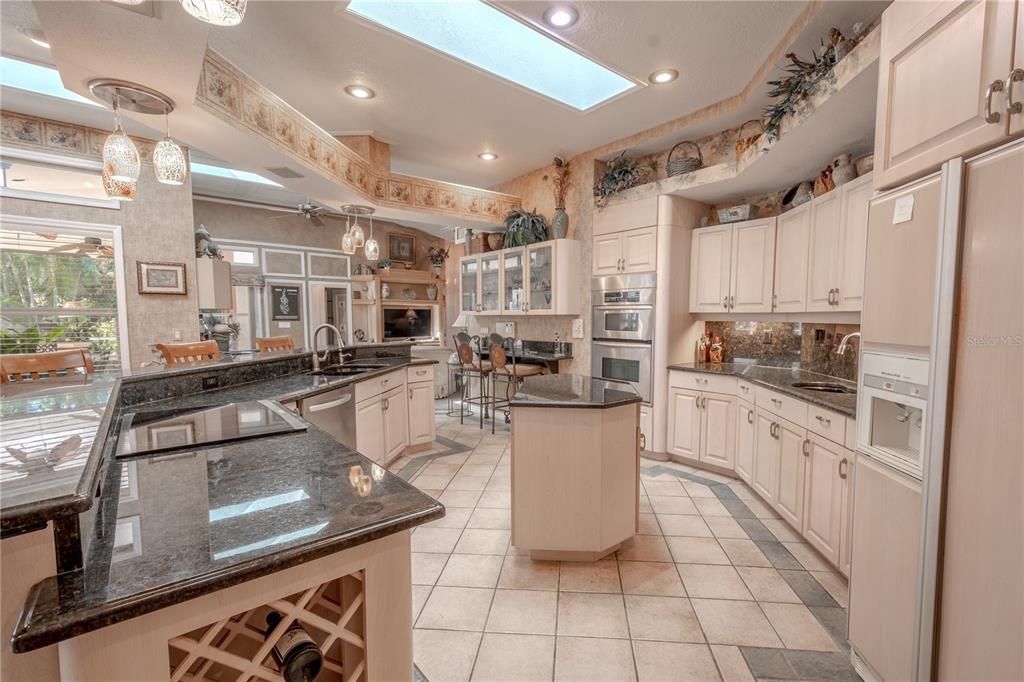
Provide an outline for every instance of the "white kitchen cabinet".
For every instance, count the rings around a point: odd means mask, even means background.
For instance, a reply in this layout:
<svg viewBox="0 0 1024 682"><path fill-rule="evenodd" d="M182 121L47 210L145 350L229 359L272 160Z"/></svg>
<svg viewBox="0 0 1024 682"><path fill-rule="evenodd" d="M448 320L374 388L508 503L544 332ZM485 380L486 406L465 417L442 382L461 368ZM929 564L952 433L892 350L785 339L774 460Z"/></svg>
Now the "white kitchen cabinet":
<svg viewBox="0 0 1024 682"><path fill-rule="evenodd" d="M412 382L408 383L408 442L409 446L432 443L435 438L434 391L434 385L432 380Z"/></svg>
<svg viewBox="0 0 1024 682"><path fill-rule="evenodd" d="M657 225L637 229L627 230L596 236L594 242L593 275L623 274L656 271L657 237Z"/></svg>
<svg viewBox="0 0 1024 682"><path fill-rule="evenodd" d="M806 311L807 284L811 205L807 203L778 216L775 261L773 311L779 313Z"/></svg>
<svg viewBox="0 0 1024 682"><path fill-rule="evenodd" d="M737 403L737 426L735 471L743 481L750 484L752 480L754 464L757 431L755 411L754 405L741 399Z"/></svg>
<svg viewBox="0 0 1024 682"><path fill-rule="evenodd" d="M479 311L479 256L468 256L460 260L460 312L475 313Z"/></svg>
<svg viewBox="0 0 1024 682"><path fill-rule="evenodd" d="M362 454L379 464L384 464L386 460L385 431L385 423L382 397L379 395L356 404L356 449Z"/></svg>
<svg viewBox="0 0 1024 682"><path fill-rule="evenodd" d="M840 225L842 230L840 236L842 257L836 282L837 289L836 296L838 311L858 311L862 309L863 301L868 218L869 205L874 193L872 173L868 173L842 186Z"/></svg>
<svg viewBox="0 0 1024 682"><path fill-rule="evenodd" d="M843 509L846 484L842 477L845 473L843 462L847 455L844 448L812 432L808 436L809 445L806 464L804 502L806 511L802 531L805 539L833 564L839 565L844 516Z"/></svg>
<svg viewBox="0 0 1024 682"><path fill-rule="evenodd" d="M868 174L851 181L833 191L814 200L811 205L807 294L807 310L813 312L840 310L845 311L860 311L862 303L864 286L864 270L867 236L867 222L869 203L873 194L872 175Z"/></svg>
<svg viewBox="0 0 1024 682"><path fill-rule="evenodd" d="M754 490L770 505L774 506L776 496L779 460L779 441L776 432L777 423L775 416L758 408L755 415L756 429L755 452L751 485Z"/></svg>
<svg viewBox="0 0 1024 682"><path fill-rule="evenodd" d="M490 253L464 257L460 261L460 290L461 310L468 313L493 314L501 312L502 295L501 280L501 252L490 252Z"/></svg>
<svg viewBox="0 0 1024 682"><path fill-rule="evenodd" d="M408 417L408 402L405 386L398 386L383 394L381 398L383 405L384 459L384 464L388 464L402 453L409 444Z"/></svg>
<svg viewBox="0 0 1024 682"><path fill-rule="evenodd" d="M621 237L617 234L609 234L595 237L593 243L593 274L597 276L619 274L621 266Z"/></svg>
<svg viewBox="0 0 1024 682"><path fill-rule="evenodd" d="M728 299L731 282L732 246L733 225L715 227L701 228L692 231L690 300L690 313L723 313L728 311Z"/></svg>
<svg viewBox="0 0 1024 682"><path fill-rule="evenodd" d="M653 417L651 407L645 405L641 405L640 410L640 449L647 452L649 444L653 444Z"/></svg>
<svg viewBox="0 0 1024 682"><path fill-rule="evenodd" d="M856 456L852 450L844 449L844 460L840 462L841 469L840 474L842 482L841 520L839 558L838 566L843 575L849 577L852 560L853 499L853 492Z"/></svg>
<svg viewBox="0 0 1024 682"><path fill-rule="evenodd" d="M702 462L730 469L734 468L736 448L736 397L712 393L703 393L700 398L701 426L701 446L698 459Z"/></svg>
<svg viewBox="0 0 1024 682"><path fill-rule="evenodd" d="M839 275L839 264L841 257L840 218L841 190L835 190L816 198L811 202L808 250L806 310L812 312L828 311L833 309L836 285Z"/></svg>
<svg viewBox="0 0 1024 682"><path fill-rule="evenodd" d="M701 439L701 415L699 405L701 396L700 392L675 388L670 388L669 393L667 447L669 453L695 460L699 458Z"/></svg>
<svg viewBox="0 0 1024 682"><path fill-rule="evenodd" d="M779 446L777 488L775 499L775 510L796 529L802 529L803 521L804 483L805 465L808 449L807 433L805 429L785 420L779 418L775 429Z"/></svg>
<svg viewBox="0 0 1024 682"><path fill-rule="evenodd" d="M733 313L772 313L772 302L777 222L775 218L771 218L734 224L732 237L729 302L729 311Z"/></svg>
<svg viewBox="0 0 1024 682"><path fill-rule="evenodd" d="M501 310L506 313L521 313L525 310L526 256L526 248L521 248L502 249L501 254L502 261L501 266L502 297Z"/></svg>
<svg viewBox="0 0 1024 682"><path fill-rule="evenodd" d="M463 258L460 262L461 311L481 315L539 315L580 315L580 294L577 279L579 264L579 244L576 240L560 239Z"/></svg>

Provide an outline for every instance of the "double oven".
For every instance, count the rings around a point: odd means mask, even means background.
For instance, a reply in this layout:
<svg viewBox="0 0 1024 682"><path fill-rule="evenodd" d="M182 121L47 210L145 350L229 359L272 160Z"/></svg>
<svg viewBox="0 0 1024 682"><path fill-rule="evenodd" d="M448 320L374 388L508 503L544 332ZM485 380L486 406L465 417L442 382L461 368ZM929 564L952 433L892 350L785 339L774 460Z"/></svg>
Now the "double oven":
<svg viewBox="0 0 1024 682"><path fill-rule="evenodd" d="M594 377L628 382L636 389L645 403L651 403L653 367L653 349L655 314L656 273L635 274L594 277L592 281L592 373Z"/></svg>

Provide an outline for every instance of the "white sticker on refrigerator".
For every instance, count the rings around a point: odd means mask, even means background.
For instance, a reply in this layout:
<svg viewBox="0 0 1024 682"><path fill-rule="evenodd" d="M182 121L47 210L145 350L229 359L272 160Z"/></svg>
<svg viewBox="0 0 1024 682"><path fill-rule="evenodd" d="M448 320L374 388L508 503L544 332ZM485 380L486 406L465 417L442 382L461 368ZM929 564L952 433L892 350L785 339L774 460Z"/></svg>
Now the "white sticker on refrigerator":
<svg viewBox="0 0 1024 682"><path fill-rule="evenodd" d="M912 219L914 204L914 195L910 194L898 198L895 202L893 216L893 225L910 221Z"/></svg>

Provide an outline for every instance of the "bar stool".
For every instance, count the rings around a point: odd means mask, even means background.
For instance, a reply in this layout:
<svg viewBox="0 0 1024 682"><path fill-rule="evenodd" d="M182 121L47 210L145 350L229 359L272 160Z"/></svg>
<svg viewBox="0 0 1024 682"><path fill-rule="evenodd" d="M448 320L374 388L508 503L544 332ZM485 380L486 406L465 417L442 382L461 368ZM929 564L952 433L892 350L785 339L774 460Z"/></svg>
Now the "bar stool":
<svg viewBox="0 0 1024 682"><path fill-rule="evenodd" d="M491 363L482 359L479 352L480 338L462 332L454 336L456 348L460 362L458 373L461 379L463 389L460 404L460 424L464 424L465 403L480 405L480 426L482 430L486 407L489 403L487 396L488 378L491 371ZM469 396L472 378L477 378L480 391L480 395L476 397ZM472 346L475 340L479 351L474 353Z"/></svg>
<svg viewBox="0 0 1024 682"><path fill-rule="evenodd" d="M16 354L0 355L0 383L6 384L12 382L56 380L63 375L69 377L81 370L86 378L96 371L90 352L82 348L61 351L26 354Z"/></svg>
<svg viewBox="0 0 1024 682"><path fill-rule="evenodd" d="M156 347L162 354L167 366L172 366L178 364L187 364L197 362L208 362L221 360L221 353L215 340L199 342L170 344L157 343Z"/></svg>
<svg viewBox="0 0 1024 682"><path fill-rule="evenodd" d="M510 402L513 395L526 377L544 374L548 371L546 367L539 365L518 363L515 353L515 339L503 337L493 332L488 338L489 350L488 355L492 367L491 376L491 407L495 412L500 408L505 414L505 422L510 424ZM497 398L497 384L500 379L505 381L505 398L501 402ZM494 433L494 418L492 414L492 433Z"/></svg>
<svg viewBox="0 0 1024 682"><path fill-rule="evenodd" d="M294 342L291 336L277 336L273 337L258 337L255 339L259 353L284 352L294 350Z"/></svg>

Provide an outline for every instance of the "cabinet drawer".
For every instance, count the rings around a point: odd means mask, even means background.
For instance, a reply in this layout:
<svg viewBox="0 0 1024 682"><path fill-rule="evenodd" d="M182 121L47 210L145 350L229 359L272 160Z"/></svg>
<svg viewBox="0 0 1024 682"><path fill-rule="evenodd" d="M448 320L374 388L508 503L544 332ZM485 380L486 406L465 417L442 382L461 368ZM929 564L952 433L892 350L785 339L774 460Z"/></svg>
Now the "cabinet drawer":
<svg viewBox="0 0 1024 682"><path fill-rule="evenodd" d="M775 414L805 429L807 425L807 404L799 400L759 386L756 395L756 403L757 407Z"/></svg>
<svg viewBox="0 0 1024 682"><path fill-rule="evenodd" d="M357 403L370 398L374 397L403 384L405 379L405 370L400 370L383 375L371 378L356 384L355 389L355 399Z"/></svg>
<svg viewBox="0 0 1024 682"><path fill-rule="evenodd" d="M432 365L419 365L417 366L411 366L406 369L407 373L406 380L410 383L425 381L432 381L434 376L434 369Z"/></svg>
<svg viewBox="0 0 1024 682"><path fill-rule="evenodd" d="M755 401L756 391L756 386L749 382L739 379L737 381L737 396L742 399L752 403Z"/></svg>
<svg viewBox="0 0 1024 682"><path fill-rule="evenodd" d="M687 371L670 371L670 387L706 391L734 395L736 394L737 379L735 377L718 375L703 372Z"/></svg>
<svg viewBox="0 0 1024 682"><path fill-rule="evenodd" d="M807 405L807 428L811 431L840 445L845 444L846 417L836 412L813 405Z"/></svg>

